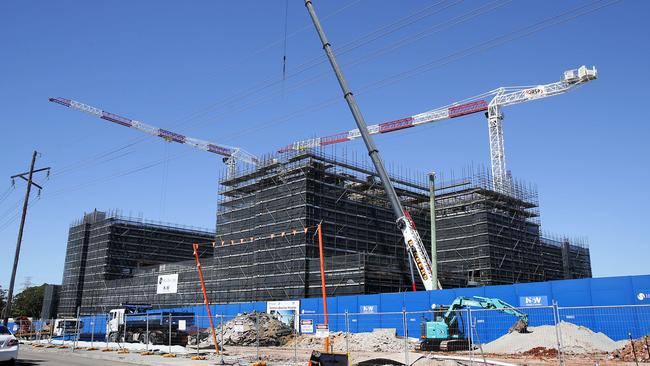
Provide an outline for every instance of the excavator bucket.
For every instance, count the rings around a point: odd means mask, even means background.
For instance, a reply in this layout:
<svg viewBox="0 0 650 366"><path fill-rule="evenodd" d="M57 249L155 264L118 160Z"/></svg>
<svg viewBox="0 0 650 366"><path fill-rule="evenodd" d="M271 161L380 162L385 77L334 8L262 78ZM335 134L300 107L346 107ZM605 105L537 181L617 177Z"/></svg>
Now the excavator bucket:
<svg viewBox="0 0 650 366"><path fill-rule="evenodd" d="M523 333L528 333L528 331L527 326L528 326L527 322L521 319L520 319L510 327L508 332L510 333L514 332Z"/></svg>

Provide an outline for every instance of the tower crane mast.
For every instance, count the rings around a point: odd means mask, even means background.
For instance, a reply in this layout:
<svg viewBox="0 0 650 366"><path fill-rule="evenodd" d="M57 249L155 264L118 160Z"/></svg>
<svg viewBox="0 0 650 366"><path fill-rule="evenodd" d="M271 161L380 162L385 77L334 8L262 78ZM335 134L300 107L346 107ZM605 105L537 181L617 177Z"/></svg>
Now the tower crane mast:
<svg viewBox="0 0 650 366"><path fill-rule="evenodd" d="M506 166L502 125L503 117L501 108L512 105L562 94L567 92L587 82L597 78L597 71L595 67L590 69L585 66L581 66L577 69L567 70L560 81L538 86L510 87L501 87L473 97L408 117L367 126L367 130L370 135L387 133L413 127L459 117L484 111L488 120L491 163L494 189L503 192L508 192L510 187ZM350 141L361 137L360 129L354 129L345 132L323 137L310 139L296 142L279 149L279 152L296 151Z"/></svg>
<svg viewBox="0 0 650 366"><path fill-rule="evenodd" d="M259 162L258 158L240 148L222 144L218 144L190 137L144 123L102 110L98 108L73 100L57 97L52 97L49 101L55 103L90 114L110 122L138 130L153 136L159 137L169 142L175 142L191 146L197 149L224 156L224 161L228 167L228 175L232 176L236 170L236 162L239 161L256 166Z"/></svg>

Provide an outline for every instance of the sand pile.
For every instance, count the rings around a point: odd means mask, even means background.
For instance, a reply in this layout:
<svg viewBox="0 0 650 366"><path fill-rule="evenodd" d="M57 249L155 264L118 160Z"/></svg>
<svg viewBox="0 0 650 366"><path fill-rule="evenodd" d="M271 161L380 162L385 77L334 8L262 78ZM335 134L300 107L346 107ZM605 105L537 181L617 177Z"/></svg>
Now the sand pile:
<svg viewBox="0 0 650 366"><path fill-rule="evenodd" d="M404 349L404 338L396 337L396 330L393 328L378 328L370 332L345 334L341 332L330 332L330 342L335 352L342 351L346 351L346 337L349 351L395 352L402 352ZM312 335L301 335L295 340L290 341L285 345L292 348L297 342L297 347L303 349L321 349L324 345L324 338L319 338ZM410 350L415 350L415 344L409 342L408 346Z"/></svg>
<svg viewBox="0 0 650 366"><path fill-rule="evenodd" d="M522 353L538 348L557 349L556 328L550 325L535 327L528 327L530 333L510 333L503 336L490 343L483 345L484 352L491 353L505 354ZM619 342L614 341L602 333L598 333L594 332L588 328L565 322L560 322L560 328L562 340L563 352L571 354L600 353L611 352L620 347Z"/></svg>

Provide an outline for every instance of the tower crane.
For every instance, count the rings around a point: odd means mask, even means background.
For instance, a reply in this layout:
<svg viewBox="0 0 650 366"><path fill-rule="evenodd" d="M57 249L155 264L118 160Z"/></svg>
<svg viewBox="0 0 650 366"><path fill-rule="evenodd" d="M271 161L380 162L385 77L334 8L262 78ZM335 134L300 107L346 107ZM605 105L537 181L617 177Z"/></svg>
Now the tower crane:
<svg viewBox="0 0 650 366"><path fill-rule="evenodd" d="M567 92L587 82L597 78L597 71L595 67L590 69L583 65L579 68L565 71L561 80L556 82L543 85L519 87L501 87L473 97L442 107L404 118L367 126L370 135L386 133L485 111L488 122L491 165L494 189L503 192L510 192L510 182L506 168L506 164L502 123L503 119L502 108L508 106L562 94ZM305 140L293 143L280 149L279 152L298 151L311 148L350 141L361 137L360 129L353 129L345 132L323 137Z"/></svg>
<svg viewBox="0 0 650 366"><path fill-rule="evenodd" d="M98 108L73 100L57 97L52 97L49 101L90 114L105 120L111 122L127 127L135 129L153 136L159 137L169 142L175 142L191 146L198 149L224 156L223 161L228 167L228 176L231 177L235 174L237 161L253 165L257 165L259 161L257 157L243 150L243 149L222 144L218 144L190 137L150 125L144 123L102 110Z"/></svg>

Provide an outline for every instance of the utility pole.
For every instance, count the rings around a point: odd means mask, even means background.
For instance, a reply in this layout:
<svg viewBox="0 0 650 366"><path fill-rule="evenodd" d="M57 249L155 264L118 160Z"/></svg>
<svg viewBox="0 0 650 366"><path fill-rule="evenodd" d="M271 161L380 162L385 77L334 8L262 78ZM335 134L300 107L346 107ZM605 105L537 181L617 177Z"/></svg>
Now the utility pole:
<svg viewBox="0 0 650 366"><path fill-rule="evenodd" d="M435 286L440 289L437 270L437 248L436 225L436 219L435 196L435 172L428 173L429 179L430 201L430 219L431 241L431 253L432 275L432 280Z"/></svg>
<svg viewBox="0 0 650 366"><path fill-rule="evenodd" d="M36 186L40 191L43 187L33 181L33 174L42 171L47 171L49 176L50 167L38 169L34 169L35 164L38 153L39 152L35 151L33 153L29 172L14 175L10 177L11 179L20 178L28 182L22 210L22 215L18 234L11 278L8 292L8 296L4 312L3 322L6 326L11 313L12 300L16 274L23 234L30 194L32 185ZM26 179L25 175L29 176Z"/></svg>

